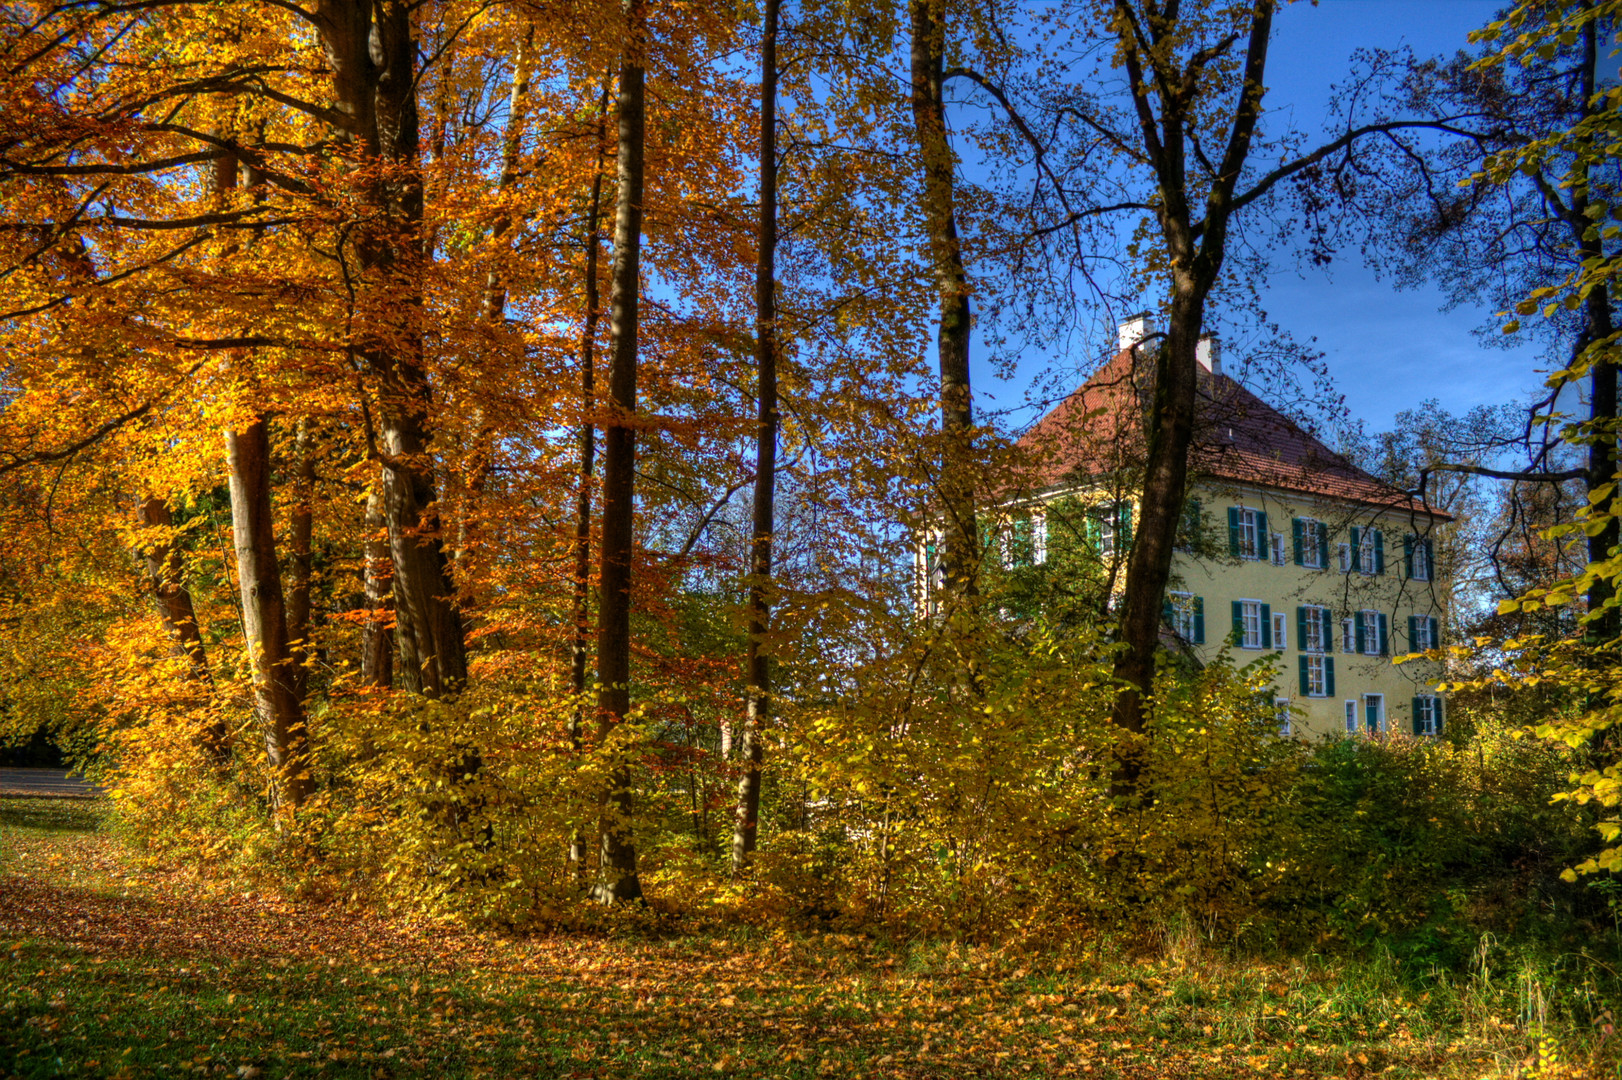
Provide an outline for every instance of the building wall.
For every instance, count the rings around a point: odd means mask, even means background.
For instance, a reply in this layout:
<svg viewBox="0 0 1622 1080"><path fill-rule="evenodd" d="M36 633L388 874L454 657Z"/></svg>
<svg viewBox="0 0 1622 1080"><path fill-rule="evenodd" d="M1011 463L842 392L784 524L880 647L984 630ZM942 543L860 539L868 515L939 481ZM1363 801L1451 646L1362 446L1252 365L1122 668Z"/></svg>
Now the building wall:
<svg viewBox="0 0 1622 1080"><path fill-rule="evenodd" d="M1201 485L1190 494L1200 501L1202 524L1197 552L1180 551L1174 561L1172 589L1193 594L1203 600L1204 643L1191 646L1202 660L1212 660L1230 638L1233 601L1258 601L1285 615L1285 648L1273 649L1270 639L1260 648L1227 647L1237 665L1274 653L1278 658L1277 696L1291 702L1294 733L1311 737L1347 731L1346 701L1357 702L1358 730L1367 730L1365 694L1382 696L1384 731L1413 733L1413 698L1440 696L1434 687L1442 677L1440 662L1420 658L1397 665L1392 660L1412 651L1410 615L1434 620L1438 632L1445 624L1446 587L1440 581L1411 579L1406 573L1403 536L1439 541L1442 527L1426 516L1257 489ZM1301 694L1300 647L1298 609L1305 605L1329 608L1332 639L1322 657L1333 662L1334 689L1320 697ZM1282 538L1285 551L1282 567L1269 559L1235 558L1229 553L1229 507L1241 507L1265 513L1269 532ZM1342 619L1363 609L1382 611L1387 617L1387 656L1368 656L1343 649ZM1341 572L1338 551L1353 529L1378 529L1383 537L1384 573ZM1292 519L1311 518L1323 522L1328 534L1328 568L1311 570L1294 564Z"/></svg>

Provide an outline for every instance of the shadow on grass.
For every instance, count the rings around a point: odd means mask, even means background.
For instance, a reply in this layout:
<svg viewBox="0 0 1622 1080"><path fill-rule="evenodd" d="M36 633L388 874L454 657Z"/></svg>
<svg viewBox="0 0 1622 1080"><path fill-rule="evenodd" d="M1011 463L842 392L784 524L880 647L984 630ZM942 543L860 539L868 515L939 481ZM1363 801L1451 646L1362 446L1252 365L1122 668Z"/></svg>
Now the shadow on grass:
<svg viewBox="0 0 1622 1080"><path fill-rule="evenodd" d="M85 833L97 831L106 817L107 805L104 800L0 796L0 827L17 828L60 833Z"/></svg>

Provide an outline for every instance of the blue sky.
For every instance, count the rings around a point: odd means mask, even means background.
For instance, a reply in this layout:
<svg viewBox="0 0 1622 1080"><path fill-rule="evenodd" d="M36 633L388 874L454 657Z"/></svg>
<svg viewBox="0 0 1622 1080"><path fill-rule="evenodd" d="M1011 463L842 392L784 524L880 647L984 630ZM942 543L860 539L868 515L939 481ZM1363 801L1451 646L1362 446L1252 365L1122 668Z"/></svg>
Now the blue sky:
<svg viewBox="0 0 1622 1080"><path fill-rule="evenodd" d="M1542 352L1533 346L1508 349L1484 346L1472 332L1493 314L1485 305L1440 311L1444 299L1432 288L1400 291L1365 268L1354 251L1326 271L1282 266L1263 292L1269 314L1299 341L1309 342L1325 354L1337 392L1344 395L1349 413L1373 431L1390 429L1397 413L1431 397L1456 414L1473 406L1521 399L1541 385ZM1293 3L1279 13L1269 59L1269 109L1292 111L1295 126L1309 134L1324 130L1332 84L1348 70L1351 53L1357 48L1410 46L1418 55L1449 54L1467 45L1467 33L1487 23L1502 5L1478 0L1323 0L1319 4ZM986 408L1014 408L1013 423L1036 419L1018 406L1039 363L1033 358L1010 380L997 383L988 367L979 376Z"/></svg>

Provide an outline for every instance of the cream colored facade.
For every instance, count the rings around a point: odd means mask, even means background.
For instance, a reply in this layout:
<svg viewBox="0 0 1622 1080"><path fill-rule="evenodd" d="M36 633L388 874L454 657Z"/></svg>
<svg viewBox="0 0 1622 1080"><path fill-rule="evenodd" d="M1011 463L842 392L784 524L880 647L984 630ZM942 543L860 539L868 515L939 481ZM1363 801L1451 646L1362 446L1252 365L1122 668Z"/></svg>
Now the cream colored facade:
<svg viewBox="0 0 1622 1080"><path fill-rule="evenodd" d="M1289 705L1290 733L1310 737L1356 731L1429 735L1440 731L1447 711L1436 685L1443 678L1440 661L1419 657L1396 665L1395 658L1440 647L1447 590L1436 578L1435 552L1442 521L1404 509L1386 509L1301 494L1236 486L1220 481L1198 486L1190 495L1201 503L1203 555L1181 549L1173 562L1170 611L1172 627L1198 658L1208 662L1225 646L1239 666L1266 655L1278 656L1277 699ZM1312 553L1303 535L1302 565L1297 565L1297 534L1320 531L1325 541ZM1244 535L1246 522L1265 525L1265 546ZM1236 546L1231 529L1235 510L1240 516L1242 537ZM1355 528L1360 547L1350 548Z"/></svg>

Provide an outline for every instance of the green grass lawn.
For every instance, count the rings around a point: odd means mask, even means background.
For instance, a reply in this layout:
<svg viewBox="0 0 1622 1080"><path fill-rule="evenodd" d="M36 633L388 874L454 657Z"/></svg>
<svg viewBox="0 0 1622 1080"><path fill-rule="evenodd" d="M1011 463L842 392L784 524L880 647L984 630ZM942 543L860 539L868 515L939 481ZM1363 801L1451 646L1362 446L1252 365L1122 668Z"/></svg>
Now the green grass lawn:
<svg viewBox="0 0 1622 1080"><path fill-rule="evenodd" d="M1190 943L1141 955L1112 940L1079 941L1063 951L1014 952L939 941L885 942L862 936L748 929L511 939L391 921L374 913L306 903L145 868L100 827L101 805L0 799L0 1076L205 1076L876 1077L1433 1077L1622 1075L1600 1028L1569 1020L1540 1056L1536 1017L1548 990L1529 977L1401 978L1390 964L1236 961Z"/></svg>

